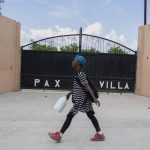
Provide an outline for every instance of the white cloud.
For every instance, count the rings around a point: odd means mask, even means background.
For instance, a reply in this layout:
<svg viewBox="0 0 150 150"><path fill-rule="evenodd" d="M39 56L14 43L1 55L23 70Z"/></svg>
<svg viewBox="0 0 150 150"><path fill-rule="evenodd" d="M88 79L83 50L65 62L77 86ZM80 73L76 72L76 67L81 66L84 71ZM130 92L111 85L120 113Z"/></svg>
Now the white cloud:
<svg viewBox="0 0 150 150"><path fill-rule="evenodd" d="M127 42L127 40L124 35L119 35L115 30L111 30L110 33L105 36L105 38L115 41L122 44L126 44Z"/></svg>
<svg viewBox="0 0 150 150"><path fill-rule="evenodd" d="M32 38L34 40L39 40L45 38L53 36L69 34L74 34L78 33L78 31L69 27L61 27L57 25L53 27L55 28L50 27L45 29L31 29L27 32L23 31L21 31L21 45L28 44ZM104 37L111 40L115 41L122 44L135 50L137 49L137 41L135 40L131 41L131 42L122 34L117 33L115 30L111 30L109 34L103 35L103 38ZM103 26L101 22L95 22L95 23L88 25L83 32L84 33L93 35L102 36L102 34L103 30Z"/></svg>
<svg viewBox="0 0 150 150"><path fill-rule="evenodd" d="M21 45L28 44L30 42L31 38L31 34L24 31L21 31Z"/></svg>
<svg viewBox="0 0 150 150"><path fill-rule="evenodd" d="M105 36L105 38L109 39L124 45L134 50L137 50L137 40L133 40L132 42L128 40L125 36L121 34L121 35L116 32L115 30L111 30L110 33Z"/></svg>
<svg viewBox="0 0 150 150"><path fill-rule="evenodd" d="M21 44L24 44L22 45L29 43L31 39L37 40L53 36L69 34L73 34L78 33L78 31L69 27L61 27L57 25L53 28L50 27L46 29L30 29L29 32L22 31L21 34ZM102 33L103 27L101 23L99 22L97 22L87 26L83 32L89 34L96 35L100 35Z"/></svg>
<svg viewBox="0 0 150 150"><path fill-rule="evenodd" d="M77 33L77 31L68 27L66 27L64 28L57 25L57 26L54 27L57 29L57 33L55 34L59 35L68 34L73 34Z"/></svg>
<svg viewBox="0 0 150 150"><path fill-rule="evenodd" d="M138 46L137 45L137 40L133 40L131 44L128 46L132 48L130 49L137 50Z"/></svg>
<svg viewBox="0 0 150 150"><path fill-rule="evenodd" d="M103 27L101 23L102 22L96 22L92 24L87 26L83 32L83 33L88 34L97 35L101 35L102 31L103 31Z"/></svg>
<svg viewBox="0 0 150 150"><path fill-rule="evenodd" d="M21 44L23 45L29 43L31 39L37 40L53 36L62 35L69 34L73 34L77 33L77 31L72 29L68 27L61 27L57 25L58 26L53 27L55 28L40 29L30 29L29 32L21 31Z"/></svg>

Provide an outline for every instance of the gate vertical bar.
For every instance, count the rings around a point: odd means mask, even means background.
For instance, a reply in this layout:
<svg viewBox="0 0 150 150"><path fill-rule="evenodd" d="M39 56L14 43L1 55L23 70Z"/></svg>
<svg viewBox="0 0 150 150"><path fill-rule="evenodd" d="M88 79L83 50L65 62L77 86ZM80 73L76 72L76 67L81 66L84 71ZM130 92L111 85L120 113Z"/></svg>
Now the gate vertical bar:
<svg viewBox="0 0 150 150"><path fill-rule="evenodd" d="M23 53L23 46L21 46L20 51L21 54L20 59L21 62L20 67L20 90L22 90L22 59L23 55L22 57Z"/></svg>
<svg viewBox="0 0 150 150"><path fill-rule="evenodd" d="M82 27L80 27L80 29L79 33L80 31L79 36L79 52L81 55L82 43Z"/></svg>
<svg viewBox="0 0 150 150"><path fill-rule="evenodd" d="M147 0L144 0L144 25L147 25Z"/></svg>
<svg viewBox="0 0 150 150"><path fill-rule="evenodd" d="M135 51L135 66L134 79L134 91L135 93L136 85L136 77L137 65L137 51Z"/></svg>

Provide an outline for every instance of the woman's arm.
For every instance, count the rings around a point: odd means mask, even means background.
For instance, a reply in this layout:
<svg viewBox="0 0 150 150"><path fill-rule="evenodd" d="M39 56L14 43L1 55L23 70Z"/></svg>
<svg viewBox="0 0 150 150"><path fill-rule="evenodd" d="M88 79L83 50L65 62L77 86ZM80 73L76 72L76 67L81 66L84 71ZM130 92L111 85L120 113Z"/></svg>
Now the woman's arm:
<svg viewBox="0 0 150 150"><path fill-rule="evenodd" d="M89 85L90 84L86 84L84 88L85 88L86 91L88 91L94 100L94 103L99 107L100 106L100 102L99 101L95 96L93 92L93 91Z"/></svg>

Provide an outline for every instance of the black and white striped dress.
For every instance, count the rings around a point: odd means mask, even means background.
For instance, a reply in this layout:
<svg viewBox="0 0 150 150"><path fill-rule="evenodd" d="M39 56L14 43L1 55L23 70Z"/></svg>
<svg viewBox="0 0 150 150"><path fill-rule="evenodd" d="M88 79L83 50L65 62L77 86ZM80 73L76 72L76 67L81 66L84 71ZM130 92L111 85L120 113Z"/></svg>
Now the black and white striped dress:
<svg viewBox="0 0 150 150"><path fill-rule="evenodd" d="M69 111L72 111L74 115L78 113L79 111L83 112L87 112L92 111L94 114L93 106L92 108L92 103L87 93L84 89L83 87L87 84L88 84L88 82L86 76L87 76L85 72L84 73L84 69L80 69L75 75L73 83L73 92L72 96L73 108ZM79 83L80 80L80 82L82 85L82 87Z"/></svg>

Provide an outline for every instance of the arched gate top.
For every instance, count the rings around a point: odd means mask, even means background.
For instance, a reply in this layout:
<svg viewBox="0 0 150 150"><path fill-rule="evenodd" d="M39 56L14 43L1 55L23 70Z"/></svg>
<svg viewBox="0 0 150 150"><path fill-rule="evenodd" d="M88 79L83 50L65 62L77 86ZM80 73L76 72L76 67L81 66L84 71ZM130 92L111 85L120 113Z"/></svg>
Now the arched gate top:
<svg viewBox="0 0 150 150"><path fill-rule="evenodd" d="M32 50L34 47L34 50L36 50L35 47L33 46L37 45L37 47L40 46L50 46L48 47L52 49L50 50L59 51L66 51L72 48L74 48L74 51L78 51L79 45L79 41L81 38L82 44L81 52L82 51L88 52L107 53L114 53L117 51L121 54L136 54L136 51L135 51L128 47L119 43L102 37L86 34L81 34L83 35L77 34L71 34L67 35L62 35L45 38L37 41L32 41L32 42L21 47L22 50ZM41 48L37 49L37 50L41 50L39 49Z"/></svg>

